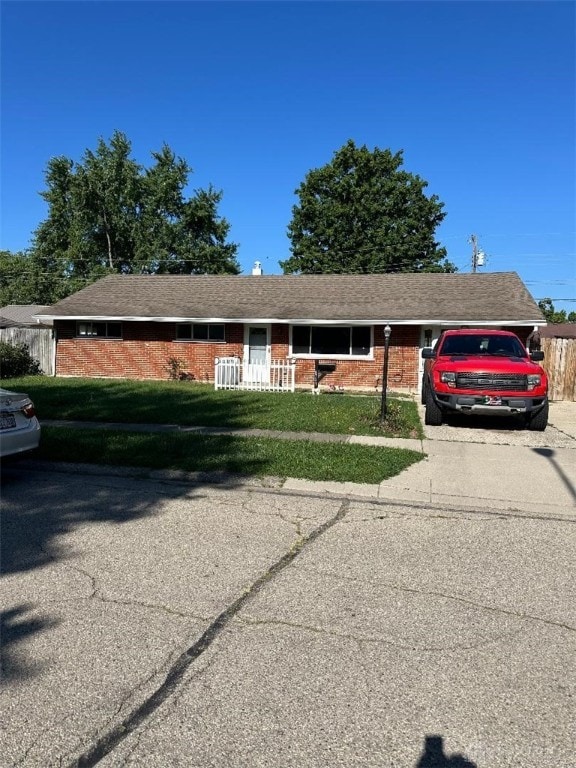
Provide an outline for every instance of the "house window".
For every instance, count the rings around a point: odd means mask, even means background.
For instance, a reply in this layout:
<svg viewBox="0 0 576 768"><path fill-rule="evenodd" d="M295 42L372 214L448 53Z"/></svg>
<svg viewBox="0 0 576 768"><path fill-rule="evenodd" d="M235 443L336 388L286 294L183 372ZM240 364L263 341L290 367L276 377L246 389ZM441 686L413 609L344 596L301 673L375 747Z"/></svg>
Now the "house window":
<svg viewBox="0 0 576 768"><path fill-rule="evenodd" d="M368 356L371 352L371 327L331 326L292 326L292 354L296 355L335 356Z"/></svg>
<svg viewBox="0 0 576 768"><path fill-rule="evenodd" d="M176 329L176 339L179 341L193 341L216 342L225 342L225 326L221 324L188 323L186 324L177 324Z"/></svg>
<svg viewBox="0 0 576 768"><path fill-rule="evenodd" d="M83 338L97 338L122 339L122 324L119 322L78 322L76 328L76 336Z"/></svg>

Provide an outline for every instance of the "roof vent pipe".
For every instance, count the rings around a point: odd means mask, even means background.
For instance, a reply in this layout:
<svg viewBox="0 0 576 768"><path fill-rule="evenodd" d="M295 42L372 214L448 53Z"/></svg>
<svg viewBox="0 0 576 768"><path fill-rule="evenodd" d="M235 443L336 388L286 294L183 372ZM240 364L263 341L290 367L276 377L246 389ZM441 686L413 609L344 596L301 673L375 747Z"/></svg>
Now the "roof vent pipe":
<svg viewBox="0 0 576 768"><path fill-rule="evenodd" d="M252 270L252 274L253 276L262 275L262 267L261 262L257 261L255 261Z"/></svg>

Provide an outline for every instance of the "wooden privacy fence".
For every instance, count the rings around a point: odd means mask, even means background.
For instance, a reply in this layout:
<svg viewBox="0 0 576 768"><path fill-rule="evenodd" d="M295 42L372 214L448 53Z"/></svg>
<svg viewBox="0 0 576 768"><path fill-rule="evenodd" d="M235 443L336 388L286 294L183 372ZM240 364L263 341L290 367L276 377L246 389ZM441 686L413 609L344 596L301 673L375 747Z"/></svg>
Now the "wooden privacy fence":
<svg viewBox="0 0 576 768"><path fill-rule="evenodd" d="M53 329L44 327L39 328L19 327L10 327L0 329L0 340L13 345L27 344L29 351L32 358L38 361L43 374L52 376L54 373L54 363L55 341L53 337Z"/></svg>
<svg viewBox="0 0 576 768"><path fill-rule="evenodd" d="M545 357L543 364L549 378L549 396L552 401L576 401L576 338L542 338L542 347Z"/></svg>

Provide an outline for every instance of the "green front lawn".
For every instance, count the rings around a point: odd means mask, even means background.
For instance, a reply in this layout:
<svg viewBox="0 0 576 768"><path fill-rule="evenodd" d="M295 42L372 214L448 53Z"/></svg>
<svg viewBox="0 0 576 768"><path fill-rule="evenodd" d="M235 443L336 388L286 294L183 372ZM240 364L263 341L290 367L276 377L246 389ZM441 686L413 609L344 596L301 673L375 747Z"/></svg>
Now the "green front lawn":
<svg viewBox="0 0 576 768"><path fill-rule="evenodd" d="M44 427L38 458L48 460L150 468L205 472L223 472L237 475L290 477L317 480L376 484L400 472L423 458L423 454L417 451L336 443L227 436L211 436L177 433L139 433L102 430Z"/></svg>
<svg viewBox="0 0 576 768"><path fill-rule="evenodd" d="M410 400L388 397L389 416L383 428L379 424L380 396L357 396L334 394L312 395L308 392L284 393L264 393L214 390L211 385L192 382L170 382L39 377L4 380L1 385L9 389L20 389L28 393L34 401L40 418L135 423L159 423L200 426L267 429L281 431L294 431L423 438L423 433L415 402Z"/></svg>
<svg viewBox="0 0 576 768"><path fill-rule="evenodd" d="M307 392L281 394L227 391L215 391L212 386L188 382L149 382L120 380L51 378L39 376L1 381L3 387L27 392L34 400L41 423L51 420L78 420L82 421L262 429L285 432L311 432L420 438L423 434L416 405L412 400L388 398L388 418L382 428L379 422L380 396L327 395L313 396ZM50 426L44 423L38 457L47 460L207 472L216 471L242 475L272 476L360 483L379 483L425 457L421 452L401 449L299 439L288 440L269 438L189 434L175 431L148 433L128 431Z"/></svg>

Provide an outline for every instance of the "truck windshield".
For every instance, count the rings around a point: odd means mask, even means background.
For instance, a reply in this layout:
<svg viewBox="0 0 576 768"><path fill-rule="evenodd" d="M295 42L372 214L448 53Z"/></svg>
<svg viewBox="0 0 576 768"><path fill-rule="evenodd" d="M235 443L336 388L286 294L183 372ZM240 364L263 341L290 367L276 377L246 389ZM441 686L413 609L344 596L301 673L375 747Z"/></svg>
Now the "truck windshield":
<svg viewBox="0 0 576 768"><path fill-rule="evenodd" d="M525 357L526 354L520 342L515 337L485 334L468 334L460 336L447 336L444 340L439 354L452 356L459 355L487 355L517 357Z"/></svg>

